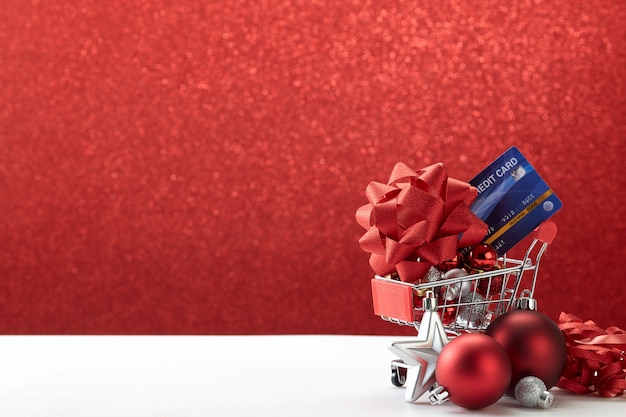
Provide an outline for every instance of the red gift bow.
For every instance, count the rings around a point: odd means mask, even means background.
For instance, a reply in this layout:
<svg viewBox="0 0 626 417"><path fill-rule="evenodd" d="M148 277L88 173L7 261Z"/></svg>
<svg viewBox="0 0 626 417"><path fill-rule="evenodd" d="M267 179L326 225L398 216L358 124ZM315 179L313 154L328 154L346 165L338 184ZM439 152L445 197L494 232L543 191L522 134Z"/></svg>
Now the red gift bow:
<svg viewBox="0 0 626 417"><path fill-rule="evenodd" d="M626 370L624 361L626 346L626 331L614 326L608 328L604 330L591 321L584 322L576 316L561 312L558 325L565 336L568 354L567 355L566 367L557 385L559 387L580 394L586 394L596 391L604 397L614 397L623 394L626 389Z"/></svg>
<svg viewBox="0 0 626 417"><path fill-rule="evenodd" d="M370 265L379 276L397 272L401 280L413 282L424 276L430 267L455 257L458 249L474 245L481 242L487 233L487 225L471 212L469 206L477 196L476 188L467 183L448 177L442 163L434 164L416 172L403 163L396 163L387 184L372 182L367 186L366 193L369 203L359 208L356 214L356 220L366 231L359 241L361 248L370 254Z"/></svg>

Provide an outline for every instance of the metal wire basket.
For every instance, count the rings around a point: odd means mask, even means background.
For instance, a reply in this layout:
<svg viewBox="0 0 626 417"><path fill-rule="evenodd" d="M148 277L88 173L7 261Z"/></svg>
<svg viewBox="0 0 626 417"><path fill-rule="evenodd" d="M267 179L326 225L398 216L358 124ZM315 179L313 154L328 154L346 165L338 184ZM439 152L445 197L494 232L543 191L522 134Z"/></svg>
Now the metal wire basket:
<svg viewBox="0 0 626 417"><path fill-rule="evenodd" d="M375 276L371 281L374 309L374 313L384 320L401 325L414 326L418 331L424 310L421 300L430 290L438 296L438 311L446 332L456 336L464 332L483 332L495 318L518 306L519 302L534 303L533 299L540 261L543 254L556 235L557 229L553 222L547 220L537 228L523 259L519 260L503 256L499 258L499 269L472 274L461 277L414 284L406 283L390 277Z"/></svg>

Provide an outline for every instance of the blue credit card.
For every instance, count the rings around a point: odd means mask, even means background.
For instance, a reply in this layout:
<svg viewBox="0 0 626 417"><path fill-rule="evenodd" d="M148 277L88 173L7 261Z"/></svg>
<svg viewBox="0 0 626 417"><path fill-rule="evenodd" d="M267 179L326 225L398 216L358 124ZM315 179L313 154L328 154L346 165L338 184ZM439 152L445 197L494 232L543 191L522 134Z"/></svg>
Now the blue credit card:
<svg viewBox="0 0 626 417"><path fill-rule="evenodd" d="M469 182L478 189L478 195L471 207L475 215L489 225L488 233L483 242L490 244L501 256L532 232L538 226L562 208L562 203L551 189L517 148L512 146Z"/></svg>

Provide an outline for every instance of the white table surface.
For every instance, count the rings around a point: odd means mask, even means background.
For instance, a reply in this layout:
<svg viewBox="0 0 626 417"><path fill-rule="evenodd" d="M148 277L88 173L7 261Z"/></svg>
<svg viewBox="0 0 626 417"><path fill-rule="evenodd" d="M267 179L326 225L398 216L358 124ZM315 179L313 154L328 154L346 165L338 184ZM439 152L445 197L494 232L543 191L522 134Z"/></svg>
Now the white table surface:
<svg viewBox="0 0 626 417"><path fill-rule="evenodd" d="M581 396L557 389L552 390L559 405L557 409L541 410L523 408L512 398L504 397L494 405L479 411L469 411L449 403L433 406L423 397L415 403L404 402L404 389L391 386L389 364L395 356L386 348L391 342L407 338L376 336L0 336L0 416L130 416L134 417L213 416L354 416L399 417L403 416L486 415L527 416L537 413L553 416L626 416L626 398L605 399L595 395Z"/></svg>

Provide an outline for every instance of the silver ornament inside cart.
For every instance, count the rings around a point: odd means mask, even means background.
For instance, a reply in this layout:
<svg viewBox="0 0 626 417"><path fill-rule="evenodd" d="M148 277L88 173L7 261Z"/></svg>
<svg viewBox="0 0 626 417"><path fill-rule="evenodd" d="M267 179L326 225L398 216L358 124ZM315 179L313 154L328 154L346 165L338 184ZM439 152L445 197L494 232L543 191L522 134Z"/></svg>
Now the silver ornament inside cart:
<svg viewBox="0 0 626 417"><path fill-rule="evenodd" d="M425 276L424 279L427 282L435 282L440 280L443 278L443 274L440 270L433 266L431 267L430 267Z"/></svg>
<svg viewBox="0 0 626 417"><path fill-rule="evenodd" d="M457 318L456 319L456 323L460 328L471 329L480 329L487 307L484 297L480 293L474 292L464 296L460 300L460 304Z"/></svg>
<svg viewBox="0 0 626 417"><path fill-rule="evenodd" d="M442 287L440 291L442 297L449 301L455 300L467 295L471 291L472 285L472 281L460 280L459 281ZM441 280L457 279L465 277L469 275L465 270L458 268L454 268L444 273Z"/></svg>

